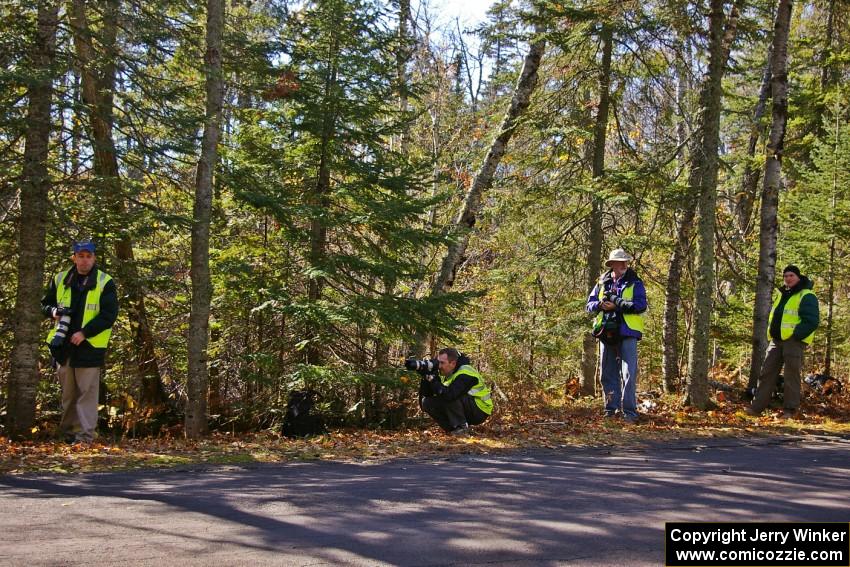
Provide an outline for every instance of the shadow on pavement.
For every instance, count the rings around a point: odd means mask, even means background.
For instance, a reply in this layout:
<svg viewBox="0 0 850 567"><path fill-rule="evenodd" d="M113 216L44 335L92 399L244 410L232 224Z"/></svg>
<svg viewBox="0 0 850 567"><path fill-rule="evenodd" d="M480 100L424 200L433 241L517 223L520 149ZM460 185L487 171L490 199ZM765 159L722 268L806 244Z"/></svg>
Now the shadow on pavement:
<svg viewBox="0 0 850 567"><path fill-rule="evenodd" d="M69 477L0 477L0 520L7 526L0 558L14 559L28 552L26 544L13 544L32 528L27 518L14 515L15 503L26 502L42 532L32 544L41 558L60 561L67 549L92 549L91 540L108 540L100 554L124 551L128 560L143 552L147 558L255 559L288 562L298 559L332 563L423 565L506 563L545 565L568 561L607 564L660 563L663 554L663 521L847 521L848 465L846 444L818 443L807 445L772 445L685 450L661 446L632 451L571 449L494 457L464 457L438 462L395 461L376 465L332 462L299 463L236 468L91 474ZM75 499L72 505L45 506L44 499Z"/></svg>

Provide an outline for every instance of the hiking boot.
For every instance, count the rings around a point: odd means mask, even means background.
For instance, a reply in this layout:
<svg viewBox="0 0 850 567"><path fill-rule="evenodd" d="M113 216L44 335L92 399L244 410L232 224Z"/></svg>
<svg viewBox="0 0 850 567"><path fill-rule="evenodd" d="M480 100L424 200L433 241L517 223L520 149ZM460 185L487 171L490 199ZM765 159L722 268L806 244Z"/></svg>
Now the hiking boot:
<svg viewBox="0 0 850 567"><path fill-rule="evenodd" d="M617 412L612 410L606 410L602 412L602 417L605 419L613 419L617 417Z"/></svg>
<svg viewBox="0 0 850 567"><path fill-rule="evenodd" d="M449 432L450 435L455 436L466 436L471 433L470 429L467 423L463 423L455 428Z"/></svg>
<svg viewBox="0 0 850 567"><path fill-rule="evenodd" d="M755 410L750 406L748 406L744 411L745 414L752 417L759 417L761 414L761 412Z"/></svg>
<svg viewBox="0 0 850 567"><path fill-rule="evenodd" d="M624 421L627 423L633 424L637 423L639 419L637 415L633 415L627 414L623 416Z"/></svg>
<svg viewBox="0 0 850 567"><path fill-rule="evenodd" d="M790 420L794 420L798 418L798 414L797 410L793 409L786 409L788 408L784 409L783 410L782 418Z"/></svg>
<svg viewBox="0 0 850 567"><path fill-rule="evenodd" d="M80 432L76 434L74 442L75 445L88 446L92 445L94 442L94 435L88 434Z"/></svg>

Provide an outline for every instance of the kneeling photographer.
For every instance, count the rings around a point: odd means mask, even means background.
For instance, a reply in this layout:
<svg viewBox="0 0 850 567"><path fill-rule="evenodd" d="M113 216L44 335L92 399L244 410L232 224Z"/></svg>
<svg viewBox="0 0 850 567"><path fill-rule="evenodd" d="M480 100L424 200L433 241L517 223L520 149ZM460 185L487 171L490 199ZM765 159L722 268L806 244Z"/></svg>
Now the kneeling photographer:
<svg viewBox="0 0 850 567"><path fill-rule="evenodd" d="M445 348L439 351L437 359L424 360L408 359L405 363L406 369L418 371L422 376L419 393L420 408L438 423L442 429L452 435L465 435L469 433L469 426L483 423L493 413L493 404L489 389L476 369L472 367L469 358L453 348Z"/></svg>

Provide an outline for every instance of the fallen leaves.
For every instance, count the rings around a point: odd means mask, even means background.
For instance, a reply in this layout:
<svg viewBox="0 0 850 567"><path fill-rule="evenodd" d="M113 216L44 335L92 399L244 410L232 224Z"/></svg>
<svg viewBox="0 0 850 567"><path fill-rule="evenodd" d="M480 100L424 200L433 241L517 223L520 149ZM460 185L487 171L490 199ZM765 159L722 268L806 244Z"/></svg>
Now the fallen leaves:
<svg viewBox="0 0 850 567"><path fill-rule="evenodd" d="M639 424L631 425L617 419L602 419L599 400L588 398L551 401L534 405L527 401L521 406L506 407L484 425L474 427L474 435L458 438L447 436L430 423L421 427L391 431L355 429L341 429L306 439L287 439L271 431L240 434L217 432L202 440L188 440L178 437L124 439L113 443L102 440L90 445L37 441L14 442L0 436L0 473L17 474L32 472L70 473L127 469L209 465L245 466L256 463L323 460L378 461L402 457L424 458L457 454L484 454L530 448L560 449L579 446L608 446L689 438L738 437L765 434L809 433L850 434L850 424L838 417L847 414L843 407L825 409L813 403L800 421L781 420L781 409L756 418L744 415L742 403L719 398L717 408L704 412L682 407L676 397L656 395L643 413Z"/></svg>

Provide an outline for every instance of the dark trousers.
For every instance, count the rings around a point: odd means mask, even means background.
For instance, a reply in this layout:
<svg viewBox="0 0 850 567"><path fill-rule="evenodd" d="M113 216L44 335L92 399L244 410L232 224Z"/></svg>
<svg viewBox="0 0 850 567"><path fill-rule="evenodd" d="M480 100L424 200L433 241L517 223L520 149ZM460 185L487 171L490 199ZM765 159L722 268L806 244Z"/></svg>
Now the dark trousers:
<svg viewBox="0 0 850 567"><path fill-rule="evenodd" d="M769 405L772 395L775 390L779 374L783 367L784 387L784 409L795 410L799 407L801 399L801 371L804 351L807 345L801 341L794 339L770 341L762 366L756 394L752 404L753 411L761 412Z"/></svg>
<svg viewBox="0 0 850 567"><path fill-rule="evenodd" d="M429 415L446 431L450 431L463 424L476 425L483 423L489 416L477 406L473 397L469 395L465 395L455 401L447 401L437 397L421 397L420 406L423 411Z"/></svg>

